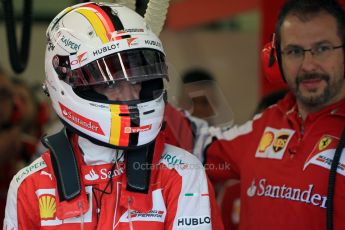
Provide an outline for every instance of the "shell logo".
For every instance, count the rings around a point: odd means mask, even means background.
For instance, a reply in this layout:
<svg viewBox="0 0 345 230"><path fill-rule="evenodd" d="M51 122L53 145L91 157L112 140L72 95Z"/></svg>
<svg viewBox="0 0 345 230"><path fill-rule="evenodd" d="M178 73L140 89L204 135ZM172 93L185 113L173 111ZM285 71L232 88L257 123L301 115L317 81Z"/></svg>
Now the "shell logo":
<svg viewBox="0 0 345 230"><path fill-rule="evenodd" d="M272 143L274 138L274 134L272 132L268 131L269 132L265 132L260 141L259 148L259 152L263 153Z"/></svg>
<svg viewBox="0 0 345 230"><path fill-rule="evenodd" d="M41 219L50 219L55 217L56 209L56 200L54 196L50 195L44 195L39 198L39 203L40 215Z"/></svg>

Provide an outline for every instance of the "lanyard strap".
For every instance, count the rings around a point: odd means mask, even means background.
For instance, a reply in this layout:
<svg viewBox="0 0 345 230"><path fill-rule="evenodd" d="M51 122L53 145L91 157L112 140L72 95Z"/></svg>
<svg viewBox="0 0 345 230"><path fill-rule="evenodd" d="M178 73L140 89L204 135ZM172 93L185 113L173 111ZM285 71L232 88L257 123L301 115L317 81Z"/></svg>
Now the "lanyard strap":
<svg viewBox="0 0 345 230"><path fill-rule="evenodd" d="M334 208L333 204L334 190L335 190L336 174L337 169L345 142L345 128L344 128L339 142L336 149L331 166L330 172L329 175L328 183L327 204L327 230L333 230L333 208Z"/></svg>

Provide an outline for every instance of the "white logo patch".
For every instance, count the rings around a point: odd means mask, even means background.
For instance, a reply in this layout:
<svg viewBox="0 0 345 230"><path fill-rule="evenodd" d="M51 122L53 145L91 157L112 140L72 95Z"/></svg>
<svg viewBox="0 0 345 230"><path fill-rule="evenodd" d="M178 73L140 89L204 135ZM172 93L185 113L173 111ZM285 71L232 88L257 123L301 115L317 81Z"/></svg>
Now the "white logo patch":
<svg viewBox="0 0 345 230"><path fill-rule="evenodd" d="M180 228L184 229L189 228L194 228L194 229L199 227L208 226L211 224L211 220L210 216L197 216L199 217L191 216L185 216L187 217L182 217L178 218L177 223L177 227Z"/></svg>
<svg viewBox="0 0 345 230"><path fill-rule="evenodd" d="M45 171L41 171L41 175L45 175L48 176L52 181L52 175L49 173Z"/></svg>
<svg viewBox="0 0 345 230"><path fill-rule="evenodd" d="M51 203L51 200L55 202L56 198L55 199L56 193L56 189L37 189L36 194L40 202L39 203L41 212L41 226L56 226L61 225L67 223L91 223L92 221L92 195L88 195L89 203L89 210L84 214L82 218L81 217L77 217L69 218L62 220L58 219L55 213L56 213L56 205L47 205ZM87 194L92 194L92 187L90 186L86 186L85 189ZM42 213L46 215L42 216Z"/></svg>
<svg viewBox="0 0 345 230"><path fill-rule="evenodd" d="M92 168L89 173L85 175L85 179L88 180L93 181L98 179L99 177L100 176L96 173L95 172Z"/></svg>
<svg viewBox="0 0 345 230"><path fill-rule="evenodd" d="M46 163L44 161L42 157L41 157L37 159L28 166L20 170L15 176L15 181L19 184L27 177L32 174L46 167Z"/></svg>
<svg viewBox="0 0 345 230"><path fill-rule="evenodd" d="M304 165L303 171L304 170L311 164L317 165L327 169L330 169L332 164L335 152L335 149L328 149L328 150L321 152L317 154L308 160ZM345 176L345 152L343 148L343 152L340 159L337 169L337 173L341 174L341 175Z"/></svg>
<svg viewBox="0 0 345 230"><path fill-rule="evenodd" d="M333 160L336 148L337 148L339 142L339 138L330 135L324 134L315 145L312 151L307 158L304 165L303 170L306 170L309 165L313 164L330 170ZM342 175L345 176L345 157L344 148L337 168L337 172Z"/></svg>
<svg viewBox="0 0 345 230"><path fill-rule="evenodd" d="M165 207L161 189L158 189L152 192L152 201L153 205L152 210L147 213L143 213L135 210L131 210L130 213L127 211L121 216L119 222L129 222L129 220L134 221L149 221L164 222L166 214L166 207Z"/></svg>
<svg viewBox="0 0 345 230"><path fill-rule="evenodd" d="M258 148L254 157L261 158L282 159L287 146L291 138L295 132L294 130L286 129L275 129L270 127L266 127L260 141Z"/></svg>

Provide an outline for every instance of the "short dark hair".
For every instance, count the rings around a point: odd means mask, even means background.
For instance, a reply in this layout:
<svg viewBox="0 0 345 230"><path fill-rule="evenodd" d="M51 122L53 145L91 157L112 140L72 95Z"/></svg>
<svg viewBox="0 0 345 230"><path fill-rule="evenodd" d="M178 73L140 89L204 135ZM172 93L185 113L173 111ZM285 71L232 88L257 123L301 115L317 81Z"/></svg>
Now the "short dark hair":
<svg viewBox="0 0 345 230"><path fill-rule="evenodd" d="M336 20L338 32L343 44L345 43L345 10L337 0L290 0L285 3L280 12L278 18L276 25L275 31L276 35L276 45L277 51L281 52L280 51L281 32L280 30L283 23L287 15L291 15L292 14L298 17L302 20L306 21L315 15L321 12L325 12L333 16Z"/></svg>

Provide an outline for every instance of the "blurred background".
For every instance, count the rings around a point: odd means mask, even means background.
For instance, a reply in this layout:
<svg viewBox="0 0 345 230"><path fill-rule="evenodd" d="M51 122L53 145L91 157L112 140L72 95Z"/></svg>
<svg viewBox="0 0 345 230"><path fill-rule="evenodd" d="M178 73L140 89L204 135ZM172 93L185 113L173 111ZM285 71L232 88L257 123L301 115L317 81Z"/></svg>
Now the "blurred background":
<svg viewBox="0 0 345 230"><path fill-rule="evenodd" d="M229 121L236 123L242 123L250 118L260 98L266 94L283 86L271 85L262 77L259 58L262 44L268 42L273 31L277 11L282 1L250 0L239 1L227 0L171 0L165 25L160 35L166 52L170 70L169 99L174 105L180 105L181 97L183 98L182 77L188 70L200 68L208 72L214 79L227 105L220 105L228 107ZM0 10L0 65L11 75L17 75L31 85L38 85L44 80L44 67L45 31L50 21L57 13L68 6L82 1L70 0L4 0ZM21 73L16 73L11 66L9 53L10 47L8 40L8 24L15 26L18 53L23 49L21 42L24 22L29 20L26 14L26 8L31 5L31 33L28 37L24 32L25 40L29 38L28 58L27 65ZM136 0L136 11L144 15L148 0ZM9 9L6 2L13 6L13 21L8 17ZM21 58L16 58L15 62L19 62ZM37 91L41 87L35 87Z"/></svg>

